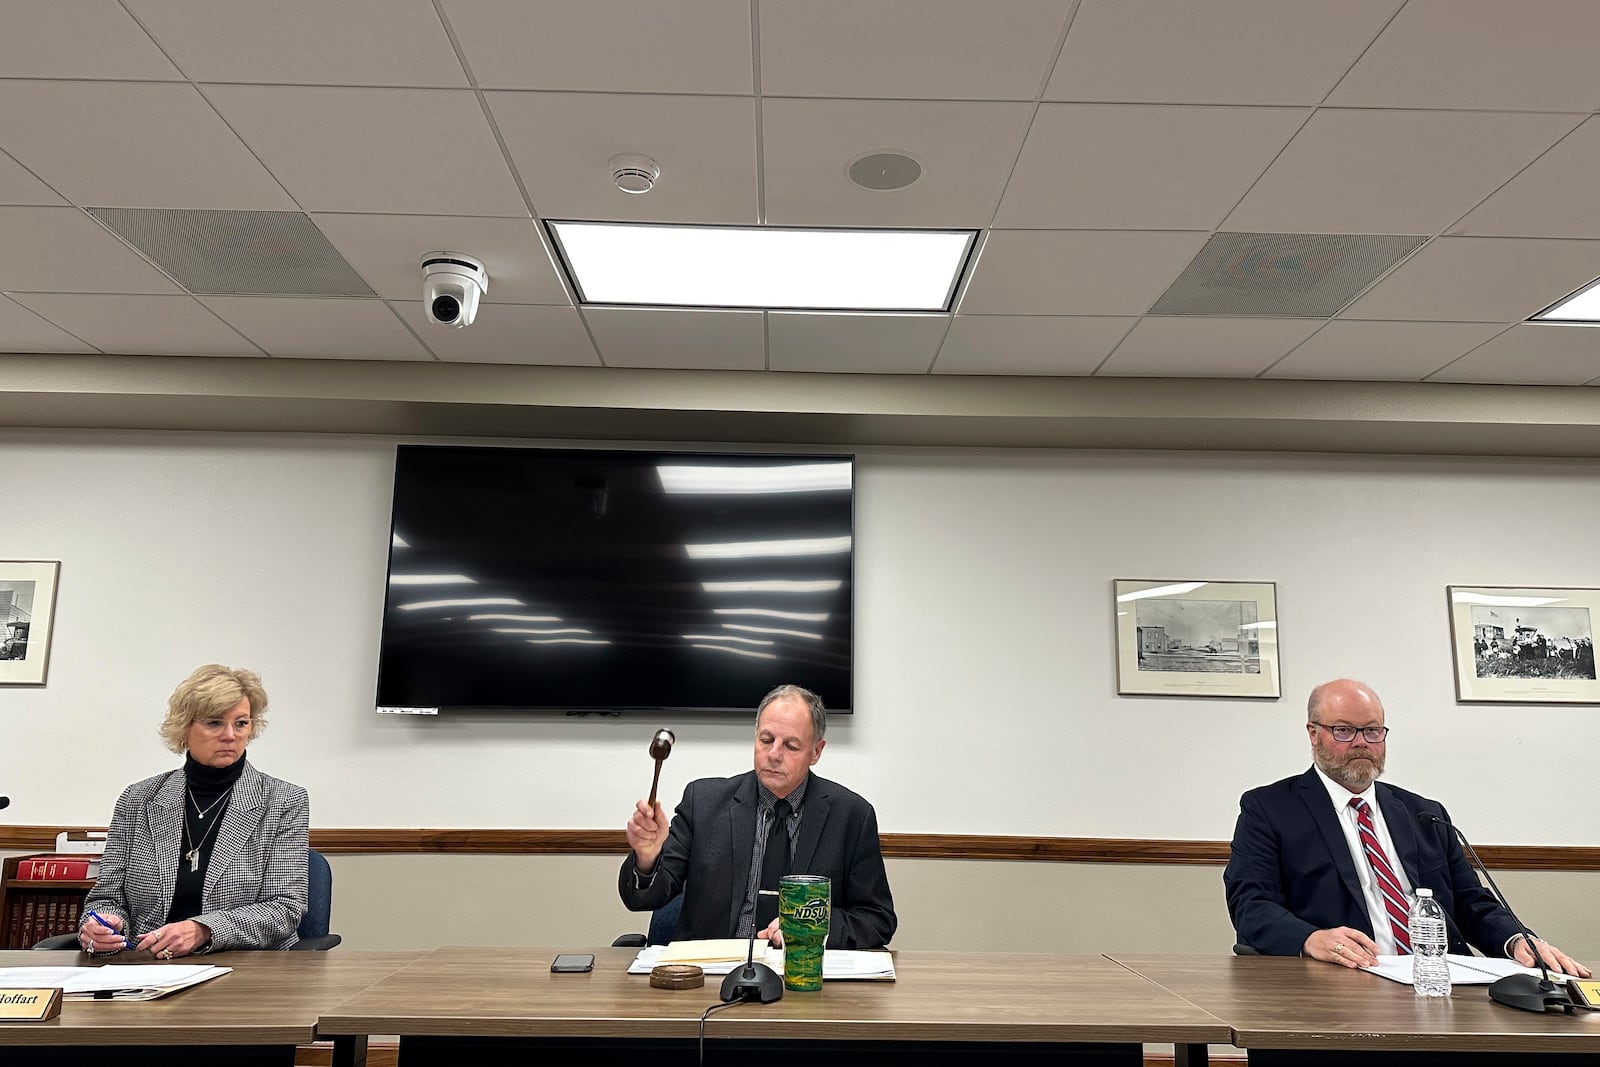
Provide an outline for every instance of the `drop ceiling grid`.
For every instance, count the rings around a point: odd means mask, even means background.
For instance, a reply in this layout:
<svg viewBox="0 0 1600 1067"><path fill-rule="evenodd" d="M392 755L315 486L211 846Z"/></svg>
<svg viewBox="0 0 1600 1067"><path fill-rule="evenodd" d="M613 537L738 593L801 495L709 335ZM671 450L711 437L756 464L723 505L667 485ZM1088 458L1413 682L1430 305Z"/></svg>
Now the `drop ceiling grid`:
<svg viewBox="0 0 1600 1067"><path fill-rule="evenodd" d="M408 242L495 249L486 316L509 304L552 309L517 316L553 332L546 350L581 359L561 323L579 322L596 360L612 347L572 304L536 220L542 217L935 225L972 217L990 246L963 287L969 298L925 359L924 373L982 372L981 335L992 334L1008 366L1077 373L1117 319L1135 336L1150 304L1205 239L1220 229L1412 233L1433 238L1413 260L1462 237L1558 241L1599 237L1584 180L1600 162L1600 89L1573 53L1600 34L1600 7L1575 0L1543 0L1522 37L1472 29L1506 19L1506 5L1474 0L1216 0L1198 22L1187 7L1134 0L1022 0L1002 8L975 0L818 0L805 6L762 0L665 0L644 12L627 0L549 0L536 6L501 0L350 0L335 13L303 0L256 6L193 0L126 0L125 4L45 5L0 47L0 214L87 206L276 207L309 211L418 343L480 353L489 340L439 339L409 316L419 294ZM1330 321L1513 322L1532 294L1464 310L1407 260ZM78 234L40 257L63 267L95 245L106 257L84 271L18 278L0 269L0 291L179 293L143 261ZM841 178L848 155L896 146L937 159L924 185L900 200L855 189ZM608 186L603 161L618 144L664 156L663 184L649 197L627 197ZM1083 241L1091 230L1109 239L1099 255L1017 257L1020 244ZM142 100L198 100L201 111L137 133ZM86 140L124 147L86 163L82 138L59 138L59 120L76 114L98 132ZM1565 381L1582 368L1586 339L1542 344ZM1454 268L1473 292L1490 292L1504 256ZM11 216L10 232L36 244L65 223ZM915 328L885 362L900 368L927 340ZM1553 282L1587 270L1587 250L1560 260ZM1079 338L1057 357L1025 348L1054 336ZM762 316L761 367L772 367L771 316ZM1052 327L999 325L1034 314L1064 319ZM290 49L288 40L315 22L316 39ZM1022 108L1016 125L959 116L1005 115ZM1214 372L1242 376L1237 357ZM1272 365L1293 366L1293 346Z"/></svg>

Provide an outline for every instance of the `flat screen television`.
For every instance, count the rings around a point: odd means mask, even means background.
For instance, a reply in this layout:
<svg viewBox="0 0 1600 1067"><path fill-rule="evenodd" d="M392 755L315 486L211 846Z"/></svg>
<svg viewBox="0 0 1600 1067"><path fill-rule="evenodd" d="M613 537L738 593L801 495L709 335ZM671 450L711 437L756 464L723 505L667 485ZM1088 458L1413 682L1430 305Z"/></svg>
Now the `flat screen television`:
<svg viewBox="0 0 1600 1067"><path fill-rule="evenodd" d="M376 704L387 712L477 709L589 712L659 711L747 713L777 683L811 688L834 713L852 711L853 459L847 456L401 445L397 450L388 577L383 616Z"/></svg>

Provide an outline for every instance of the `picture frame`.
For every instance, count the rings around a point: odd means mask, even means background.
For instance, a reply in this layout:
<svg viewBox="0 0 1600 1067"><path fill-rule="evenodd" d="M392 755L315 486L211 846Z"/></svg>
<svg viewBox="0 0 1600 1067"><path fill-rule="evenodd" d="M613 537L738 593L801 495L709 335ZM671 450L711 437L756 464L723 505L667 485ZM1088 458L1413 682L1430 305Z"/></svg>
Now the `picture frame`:
<svg viewBox="0 0 1600 1067"><path fill-rule="evenodd" d="M61 561L21 560L0 560L0 686L43 686L46 682Z"/></svg>
<svg viewBox="0 0 1600 1067"><path fill-rule="evenodd" d="M1446 590L1458 703L1600 704L1600 682L1595 675L1594 626L1600 622L1600 588L1476 586L1447 585Z"/></svg>
<svg viewBox="0 0 1600 1067"><path fill-rule="evenodd" d="M1114 592L1119 695L1156 695L1276 699L1281 697L1275 582L1115 579Z"/></svg>

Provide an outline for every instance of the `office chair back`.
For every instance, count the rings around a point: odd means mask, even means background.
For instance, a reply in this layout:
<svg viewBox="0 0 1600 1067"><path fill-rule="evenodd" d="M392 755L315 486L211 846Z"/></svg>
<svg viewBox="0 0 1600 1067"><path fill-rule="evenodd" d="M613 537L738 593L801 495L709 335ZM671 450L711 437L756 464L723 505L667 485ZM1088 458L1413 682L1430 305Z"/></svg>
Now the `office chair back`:
<svg viewBox="0 0 1600 1067"><path fill-rule="evenodd" d="M632 947L641 948L647 945L660 945L669 943L673 940L682 905L682 894L680 893L652 913L647 934L629 933L618 936L612 943L612 947Z"/></svg>
<svg viewBox="0 0 1600 1067"><path fill-rule="evenodd" d="M681 892L660 908L656 909L652 914L647 935L647 943L651 945L660 945L669 943L673 940L683 902Z"/></svg>
<svg viewBox="0 0 1600 1067"><path fill-rule="evenodd" d="M326 951L342 943L341 935L330 933L332 888L333 882L331 868L325 857L318 850L308 849L308 906L297 929L299 941L291 948L306 951Z"/></svg>

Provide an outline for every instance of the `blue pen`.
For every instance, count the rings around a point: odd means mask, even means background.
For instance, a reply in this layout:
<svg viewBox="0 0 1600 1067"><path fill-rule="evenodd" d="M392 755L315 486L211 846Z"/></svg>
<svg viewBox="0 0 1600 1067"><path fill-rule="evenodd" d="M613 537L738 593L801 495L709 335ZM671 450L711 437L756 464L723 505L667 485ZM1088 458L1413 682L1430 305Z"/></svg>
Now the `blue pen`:
<svg viewBox="0 0 1600 1067"><path fill-rule="evenodd" d="M124 944L127 949L133 949L134 945L133 941L110 924L101 916L90 908L86 914L107 929L122 937Z"/></svg>

